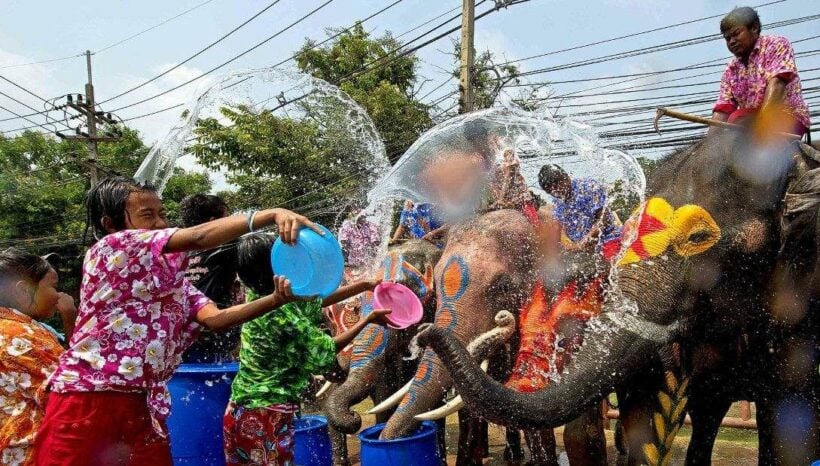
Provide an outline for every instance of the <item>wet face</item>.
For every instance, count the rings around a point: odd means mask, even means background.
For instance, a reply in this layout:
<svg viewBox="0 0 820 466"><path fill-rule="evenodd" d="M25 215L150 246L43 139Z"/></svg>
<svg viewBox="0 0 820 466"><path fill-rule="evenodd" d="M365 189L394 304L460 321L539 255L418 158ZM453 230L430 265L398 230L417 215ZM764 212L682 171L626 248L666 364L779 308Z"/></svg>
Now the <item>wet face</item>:
<svg viewBox="0 0 820 466"><path fill-rule="evenodd" d="M735 25L723 34L727 47L732 54L741 59L746 59L752 51L760 33L755 28L751 29L744 25Z"/></svg>
<svg viewBox="0 0 820 466"><path fill-rule="evenodd" d="M140 191L131 193L126 203L126 210L125 223L126 229L140 229L153 230L166 228L169 226L166 211L159 197L155 192L147 191Z"/></svg>

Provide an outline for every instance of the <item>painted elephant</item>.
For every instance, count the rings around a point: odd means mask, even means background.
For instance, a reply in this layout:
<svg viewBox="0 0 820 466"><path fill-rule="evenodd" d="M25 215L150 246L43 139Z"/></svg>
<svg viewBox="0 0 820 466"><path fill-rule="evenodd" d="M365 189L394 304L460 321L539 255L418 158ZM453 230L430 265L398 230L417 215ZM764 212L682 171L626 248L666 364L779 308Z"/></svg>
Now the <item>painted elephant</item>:
<svg viewBox="0 0 820 466"><path fill-rule="evenodd" d="M534 281L533 270L534 252L532 227L521 213L510 210L500 210L477 217L452 229L441 258L435 268L437 299L435 327L447 329L465 345L492 327L495 314L500 310L518 310L525 301ZM433 352L427 349L421 356L418 368L411 383L394 414L389 419L381 435L382 439L396 439L411 433L420 425L415 416L438 406L452 382L447 371Z"/></svg>
<svg viewBox="0 0 820 466"><path fill-rule="evenodd" d="M820 349L818 345L820 314L817 303L820 280L818 257L820 194L820 155L804 144L795 156L795 145L745 132L720 132L667 157L649 180L648 200L628 222L614 274L619 290L608 294L601 316L588 328L584 342L559 380L532 394L513 391L486 376L464 349L462 336L451 329L434 327L419 337L419 342L437 353L468 407L494 423L531 428L556 427L574 418L614 388L656 382L641 401L653 405L652 414L643 427L626 432L631 454L645 456L638 461L650 464L668 464L672 440L687 409L693 420L693 432L687 456L687 464L710 464L711 448L720 422L733 400L750 399L758 405L759 464L807 464L820 457ZM654 377L643 375L647 369L661 367Z"/></svg>
<svg viewBox="0 0 820 466"><path fill-rule="evenodd" d="M416 332L416 327L401 330L389 329L374 324L366 327L355 339L350 350L349 371L341 384L327 396L323 403L323 408L332 427L346 434L356 433L361 428L361 416L350 408L370 396L377 402L394 392L414 372L417 361L404 360L409 343ZM421 240L412 240L391 247L377 274L386 280L393 280L409 287L420 297L424 308L423 322L432 322L435 310L435 289L433 283L433 270L442 252L431 243ZM363 299L362 314L365 315L372 310L372 293L366 293ZM343 367L347 361L341 361Z"/></svg>

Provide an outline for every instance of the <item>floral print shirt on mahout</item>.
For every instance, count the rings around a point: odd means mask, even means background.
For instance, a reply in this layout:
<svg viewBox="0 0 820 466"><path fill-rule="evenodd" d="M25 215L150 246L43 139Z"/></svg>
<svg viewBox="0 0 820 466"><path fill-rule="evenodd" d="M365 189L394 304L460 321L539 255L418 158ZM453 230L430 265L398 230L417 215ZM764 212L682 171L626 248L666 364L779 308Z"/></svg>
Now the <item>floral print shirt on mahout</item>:
<svg viewBox="0 0 820 466"><path fill-rule="evenodd" d="M194 341L201 327L195 320L196 313L211 301L185 279L187 253L163 253L164 246L177 229L157 230L126 230L108 235L96 243L85 256L78 320L69 348L61 357L59 366L50 381L52 391L61 393L104 391L145 392L154 427L162 435L167 435L164 421L170 411L170 398L165 385L181 361L181 355Z"/></svg>

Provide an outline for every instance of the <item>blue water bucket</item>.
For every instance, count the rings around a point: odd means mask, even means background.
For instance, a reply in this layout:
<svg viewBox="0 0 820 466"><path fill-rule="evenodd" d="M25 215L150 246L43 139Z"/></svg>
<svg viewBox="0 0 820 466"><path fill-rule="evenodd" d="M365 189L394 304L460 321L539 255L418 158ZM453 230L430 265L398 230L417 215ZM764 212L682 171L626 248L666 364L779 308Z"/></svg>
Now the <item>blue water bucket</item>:
<svg viewBox="0 0 820 466"><path fill-rule="evenodd" d="M294 421L295 434L294 437L294 462L295 466L328 466L332 465L332 449L328 429L328 424L326 418L322 416L312 415L306 415Z"/></svg>
<svg viewBox="0 0 820 466"><path fill-rule="evenodd" d="M167 385L172 399L171 414L168 421L174 465L209 466L225 466L223 446L223 416L229 400L232 381L238 369L238 363L226 363L224 364L181 364Z"/></svg>
<svg viewBox="0 0 820 466"><path fill-rule="evenodd" d="M379 440L379 436L383 429L385 424L378 424L361 432L358 436L361 443L361 466L440 466L441 462L438 457L437 438L437 425L431 421L424 421L416 433L404 438L385 441Z"/></svg>
<svg viewBox="0 0 820 466"><path fill-rule="evenodd" d="M344 270L344 260L341 248L337 240L327 228L319 226L325 233L323 237L308 227L299 230L297 241L295 245L287 245L282 242L281 237L276 240L271 251L271 263L274 274L284 276L290 280L293 293L298 296L307 297L319 296L326 297L335 291L342 282Z"/></svg>

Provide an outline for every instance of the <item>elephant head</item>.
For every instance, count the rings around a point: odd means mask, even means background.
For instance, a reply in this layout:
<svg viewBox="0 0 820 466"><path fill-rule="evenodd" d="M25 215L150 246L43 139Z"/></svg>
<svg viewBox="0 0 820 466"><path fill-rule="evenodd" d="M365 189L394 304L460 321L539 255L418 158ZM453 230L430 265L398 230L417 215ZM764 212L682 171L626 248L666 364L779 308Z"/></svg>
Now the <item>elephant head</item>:
<svg viewBox="0 0 820 466"><path fill-rule="evenodd" d="M497 312L503 310L517 310L524 301L533 281L532 267L535 253L533 228L521 213L511 210L501 210L484 214L452 228L445 248L435 270L437 301L434 329L444 330L465 345L491 329ZM381 435L383 439L399 438L413 432L419 423L414 417L435 407L451 384L449 374L433 352L427 349L422 355L418 368L396 411L389 419Z"/></svg>
<svg viewBox="0 0 820 466"><path fill-rule="evenodd" d="M615 288L607 294L600 317L588 324L584 342L562 373L541 390L526 394L507 388L486 376L465 350L463 336L441 326L423 333L418 343L434 350L444 363L467 407L491 422L524 428L555 428L577 417L610 390L637 374L663 352L671 338L697 339L707 332L736 331L742 319L751 319L750 312L765 314L761 290L765 290L778 252L778 213L792 167L792 152L785 147L763 153L734 133L721 133L670 155L653 175L648 190L648 198L627 223L621 247L611 272Z"/></svg>
<svg viewBox="0 0 820 466"><path fill-rule="evenodd" d="M355 433L361 426L360 414L351 411L351 407L369 396L376 388L383 387L389 391L390 385L402 381L403 367L413 363L403 359L410 340L415 333L416 326L401 330L390 329L371 323L353 341L349 359L349 371L343 383L329 395L323 406L331 426L347 434ZM424 309L423 322L431 322L435 311L435 290L433 282L433 269L442 253L436 246L424 240L412 240L391 247L377 274L381 278L403 284L415 292L422 302ZM373 310L373 295L368 292L362 298L362 316L366 315Z"/></svg>

